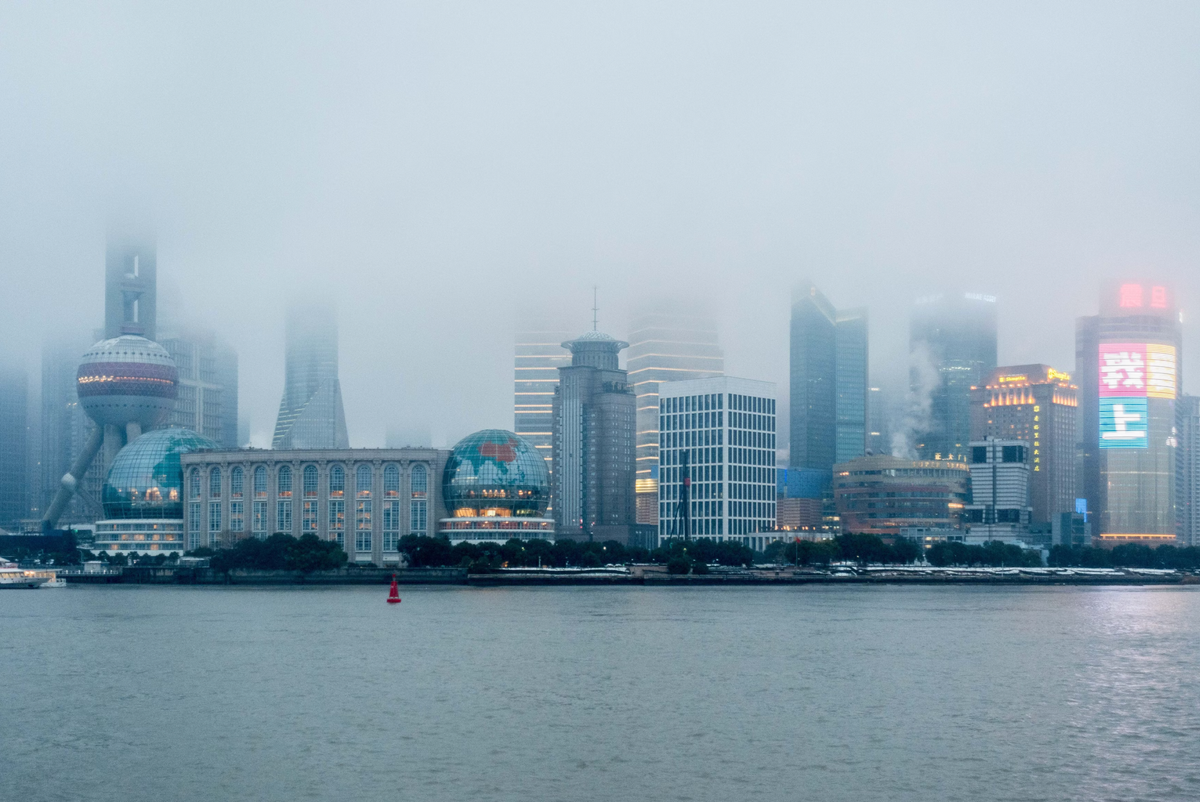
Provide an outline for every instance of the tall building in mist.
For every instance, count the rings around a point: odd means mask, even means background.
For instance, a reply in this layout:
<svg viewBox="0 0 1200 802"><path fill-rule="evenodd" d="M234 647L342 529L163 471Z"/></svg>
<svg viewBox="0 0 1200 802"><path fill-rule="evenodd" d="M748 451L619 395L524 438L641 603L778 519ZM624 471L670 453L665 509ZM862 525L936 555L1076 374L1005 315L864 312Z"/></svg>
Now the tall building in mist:
<svg viewBox="0 0 1200 802"><path fill-rule="evenodd" d="M1029 447L1029 489L1033 523L1049 525L1059 516L1075 512L1075 457L1078 410L1077 387L1071 383L1071 375L1041 364L998 367L978 386L972 390L972 415L971 440L1024 441Z"/></svg>
<svg viewBox="0 0 1200 802"><path fill-rule="evenodd" d="M593 330L562 344L572 352L572 364L559 368L559 381L553 401L553 498L556 538L602 541L612 539L629 544L635 523L635 414L636 400L626 371L619 369L618 353L629 345Z"/></svg>
<svg viewBox="0 0 1200 802"><path fill-rule="evenodd" d="M273 438L272 449L348 448L349 444L338 371L338 336L335 310L331 304L293 306L289 311L286 326L285 386Z"/></svg>
<svg viewBox="0 0 1200 802"><path fill-rule="evenodd" d="M39 490L34 504L40 512L45 512L59 488L61 479L81 452L93 425L80 405L76 391L77 371L80 359L89 344L83 336L73 340L63 339L46 343L43 348L41 362L40 423L38 450ZM59 519L59 524L77 524L96 520L102 513L100 506L100 491L104 474L102 460L95 459Z"/></svg>
<svg viewBox="0 0 1200 802"><path fill-rule="evenodd" d="M1093 527L1101 544L1174 542L1176 529L1177 409L1181 381L1182 347L1181 316L1170 288L1162 285L1129 282L1105 288L1099 314L1076 319L1076 378L1080 388L1079 430L1084 492Z"/></svg>
<svg viewBox="0 0 1200 802"><path fill-rule="evenodd" d="M814 285L805 282L793 291L790 330L790 428L788 484L790 497L818 498L829 488L833 464L863 456L867 446L869 392L868 369L868 323L866 311L859 309L838 311Z"/></svg>
<svg viewBox="0 0 1200 802"><path fill-rule="evenodd" d="M210 330L169 333L160 340L178 367L178 398L164 425L190 429L215 441L226 448L238 448L238 354Z"/></svg>
<svg viewBox="0 0 1200 802"><path fill-rule="evenodd" d="M106 245L105 323L104 339L112 339L125 334L141 336L153 341L156 337L157 306L156 285L156 243L154 237L148 234L112 231L108 235Z"/></svg>
<svg viewBox="0 0 1200 802"><path fill-rule="evenodd" d="M553 441L553 399L559 380L559 368L571 365L571 354L562 344L573 336L566 328L543 324L527 325L516 333L514 355L514 432L527 441L547 460L547 467L553 477L552 445Z"/></svg>
<svg viewBox="0 0 1200 802"><path fill-rule="evenodd" d="M1200 546L1200 396L1182 395L1178 400L1177 418L1178 444L1176 485L1177 521L1177 537L1181 545Z"/></svg>
<svg viewBox="0 0 1200 802"><path fill-rule="evenodd" d="M662 383L722 376L724 369L723 353L719 344L716 320L709 315L682 307L678 308L662 305L637 316L631 322L630 342L626 364L637 402L636 425L636 485L637 523L654 525L658 524L659 438L659 388Z"/></svg>
<svg viewBox="0 0 1200 802"><path fill-rule="evenodd" d="M948 293L918 300L913 310L910 329L911 381L913 394L929 400L929 428L917 434L916 450L922 459L945 459L961 462L966 460L971 434L971 388L979 385L997 365L997 335L996 298L976 293Z"/></svg>
<svg viewBox="0 0 1200 802"><path fill-rule="evenodd" d="M28 435L29 423L28 411L29 403L28 378L24 369L13 366L0 366L0 528L15 528L30 512L30 485L28 473L29 451Z"/></svg>

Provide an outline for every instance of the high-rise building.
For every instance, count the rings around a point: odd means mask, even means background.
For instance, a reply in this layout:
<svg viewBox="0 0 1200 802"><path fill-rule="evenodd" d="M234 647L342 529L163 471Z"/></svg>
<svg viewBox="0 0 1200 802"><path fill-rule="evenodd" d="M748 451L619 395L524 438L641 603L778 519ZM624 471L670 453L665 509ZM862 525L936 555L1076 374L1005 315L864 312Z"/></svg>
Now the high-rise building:
<svg viewBox="0 0 1200 802"><path fill-rule="evenodd" d="M818 498L829 488L834 463L864 455L867 445L868 419L868 323L866 311L858 309L838 312L814 285L805 282L793 291L790 328L790 395L789 486L806 487L803 497Z"/></svg>
<svg viewBox="0 0 1200 802"><path fill-rule="evenodd" d="M1178 402L1177 419L1178 443L1177 466L1177 537L1181 545L1200 546L1200 396L1182 395Z"/></svg>
<svg viewBox="0 0 1200 802"><path fill-rule="evenodd" d="M553 513L557 539L615 540L628 544L635 525L635 397L626 371L619 369L618 352L629 345L594 330L562 344L572 353L572 364L559 368L559 381L553 401Z"/></svg>
<svg viewBox="0 0 1200 802"><path fill-rule="evenodd" d="M338 336L335 310L331 305L317 304L293 307L289 311L286 327L285 387L279 410L272 445L273 449L291 449L350 448L338 372Z"/></svg>
<svg viewBox="0 0 1200 802"><path fill-rule="evenodd" d="M0 366L0 527L14 529L30 512L30 486L28 472L29 445L28 440L28 409L29 405L28 378L24 369L14 366Z"/></svg>
<svg viewBox="0 0 1200 802"><path fill-rule="evenodd" d="M215 441L225 448L238 448L238 354L211 331L190 331L167 334L160 340L175 362L179 372L178 395L175 405L166 422L168 426L189 429Z"/></svg>
<svg viewBox="0 0 1200 802"><path fill-rule="evenodd" d="M1106 288L1098 315L1077 319L1075 377L1080 388L1079 432L1084 494L1093 525L1093 543L1108 545L1122 542L1167 543L1176 540L1176 406L1179 396L1182 343L1181 315L1167 286L1132 282Z"/></svg>
<svg viewBox="0 0 1200 802"><path fill-rule="evenodd" d="M661 307L635 317L631 324L630 345L627 356L627 371L637 399L637 471L636 475L637 519L639 524L658 525L659 440L659 387L663 383L723 375L724 364L715 318L684 308Z"/></svg>
<svg viewBox="0 0 1200 802"><path fill-rule="evenodd" d="M46 343L43 347L41 362L40 425L38 455L39 482L35 505L40 514L44 514L58 490L61 480L81 453L93 425L80 405L76 390L76 374L80 358L89 343L81 336L72 340L64 339ZM59 519L62 524L75 524L93 521L102 515L100 504L100 490L103 480L103 465L98 461L93 461Z"/></svg>
<svg viewBox="0 0 1200 802"><path fill-rule="evenodd" d="M867 451L871 454L891 453L891 428L889 423L890 405L890 396L884 392L883 387L870 387L868 393L868 414L869 428L867 438Z"/></svg>
<svg viewBox="0 0 1200 802"><path fill-rule="evenodd" d="M558 368L571 365L571 353L561 344L572 336L566 329L549 325L527 326L516 334L514 366L514 432L532 445L547 461L547 467L553 477L552 453L553 433L553 401L559 378Z"/></svg>
<svg viewBox="0 0 1200 802"><path fill-rule="evenodd" d="M988 375L982 384L972 389L972 440L1021 440L1030 444L1030 491L1033 523L1050 525L1059 515L1075 512L1075 457L1078 410L1077 387L1072 384L1070 375L1042 364L999 367Z"/></svg>
<svg viewBox="0 0 1200 802"><path fill-rule="evenodd" d="M156 338L157 297L156 292L156 245L154 237L146 234L135 234L128 231L111 231L107 239L106 246L105 324L104 339L113 339L125 335L137 335L152 341Z"/></svg>
<svg viewBox="0 0 1200 802"><path fill-rule="evenodd" d="M776 397L773 383L724 376L660 384L659 388L660 469L659 498L659 540L689 535L736 541L761 552L769 541L776 539ZM686 491L687 508L680 508Z"/></svg>
<svg viewBox="0 0 1200 802"><path fill-rule="evenodd" d="M929 399L929 428L918 434L915 449L922 459L947 459L960 462L966 460L966 451L971 438L971 388L982 384L988 373L997 367L997 339L996 298L976 293L952 293L920 299L914 307L910 327L910 351L912 362L912 393Z"/></svg>
<svg viewBox="0 0 1200 802"><path fill-rule="evenodd" d="M970 526L969 540L978 542L1007 539L1019 539L1029 532L1032 510L1029 503L1030 489L1030 443L1024 440L988 439L970 442L970 469L972 501L966 507L965 517Z"/></svg>

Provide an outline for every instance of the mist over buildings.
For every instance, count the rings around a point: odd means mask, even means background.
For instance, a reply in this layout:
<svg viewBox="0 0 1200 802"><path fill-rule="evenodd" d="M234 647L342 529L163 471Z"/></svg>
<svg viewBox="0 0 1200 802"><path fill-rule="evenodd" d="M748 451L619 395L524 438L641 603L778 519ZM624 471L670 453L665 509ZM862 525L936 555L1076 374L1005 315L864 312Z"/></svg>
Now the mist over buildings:
<svg viewBox="0 0 1200 802"><path fill-rule="evenodd" d="M239 351L241 415L256 445L269 445L283 388L285 310L295 300L331 300L338 309L341 387L351 444L384 445L388 435L445 444L482 427L512 427L512 339L524 316L543 312L582 331L591 327L592 286L599 287L599 327L622 338L639 309L666 295L711 308L719 318L727 374L787 384L789 294L796 281L810 277L837 306L870 308L872 384L909 382L908 316L915 297L953 287L998 297L1000 364L1074 365L1074 316L1094 313L1103 279L1128 275L1171 284L1184 310L1200 309L1200 135L1200 7L1069 4L983 9L946 4L817 7L673 4L293 7L214 3L191 9L134 4L6 7L0 14L0 159L0 267L8 290L0 298L1 357L36 371L43 341L62 336L87 344L103 321L104 237L114 218L146 220L158 237L159 322L215 328ZM1184 376L1200 371L1200 347L1185 347Z"/></svg>

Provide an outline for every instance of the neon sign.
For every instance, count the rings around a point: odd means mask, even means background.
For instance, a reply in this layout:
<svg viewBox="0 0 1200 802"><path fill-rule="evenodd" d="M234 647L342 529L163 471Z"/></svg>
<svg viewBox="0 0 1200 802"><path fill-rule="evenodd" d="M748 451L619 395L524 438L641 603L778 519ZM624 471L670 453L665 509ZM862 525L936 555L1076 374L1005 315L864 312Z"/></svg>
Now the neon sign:
<svg viewBox="0 0 1200 802"><path fill-rule="evenodd" d="M1099 447L1103 449L1120 448L1148 448L1148 400L1144 398L1100 397L1099 402Z"/></svg>
<svg viewBox="0 0 1200 802"><path fill-rule="evenodd" d="M1177 394L1177 376L1175 347L1166 345L1138 343L1102 343L1099 347L1099 393L1100 397L1153 398L1175 399Z"/></svg>

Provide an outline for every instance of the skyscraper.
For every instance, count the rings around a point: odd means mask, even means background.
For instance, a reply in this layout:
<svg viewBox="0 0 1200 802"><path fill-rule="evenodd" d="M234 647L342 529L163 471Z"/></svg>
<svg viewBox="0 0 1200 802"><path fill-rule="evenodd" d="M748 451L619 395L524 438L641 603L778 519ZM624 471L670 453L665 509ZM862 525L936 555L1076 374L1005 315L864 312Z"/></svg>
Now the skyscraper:
<svg viewBox="0 0 1200 802"><path fill-rule="evenodd" d="M0 366L0 527L15 528L21 520L29 515L30 490L28 472L28 378L24 369L13 366Z"/></svg>
<svg viewBox="0 0 1200 802"><path fill-rule="evenodd" d="M629 345L594 330L562 344L572 352L572 365L559 367L559 383L553 401L553 511L557 538L602 541L612 539L628 544L635 521L635 397L626 371L619 369L618 352Z"/></svg>
<svg viewBox="0 0 1200 802"><path fill-rule="evenodd" d="M789 497L795 491L803 497L818 498L829 488L833 464L865 454L868 426L868 321L866 311L860 309L838 312L814 285L805 282L793 291L790 330L790 388Z"/></svg>
<svg viewBox="0 0 1200 802"><path fill-rule="evenodd" d="M63 339L45 344L42 351L41 372L39 465L40 477L37 509L44 514L60 486L61 480L81 453L93 425L80 405L76 390L76 376L80 358L88 346L87 339L81 336L74 339ZM93 460L59 519L60 523L73 524L93 521L102 516L100 504L100 490L104 475L102 460Z"/></svg>
<svg viewBox="0 0 1200 802"><path fill-rule="evenodd" d="M1080 387L1079 430L1084 492L1093 521L1094 542L1107 545L1123 542L1158 543L1174 541L1176 529L1176 406L1179 396L1182 343L1181 317L1170 290L1162 285L1129 282L1106 288L1098 315L1078 318L1076 329L1076 378Z"/></svg>
<svg viewBox="0 0 1200 802"><path fill-rule="evenodd" d="M981 543L992 540L1019 539L1028 534L1032 511L1029 503L1030 462L1030 441L989 438L969 443L972 502L965 507L965 519L971 526L968 540Z"/></svg>
<svg viewBox="0 0 1200 802"><path fill-rule="evenodd" d="M1030 446L1030 489L1033 523L1050 525L1059 515L1075 512L1075 458L1078 410L1077 387L1072 384L1070 375L1041 364L1000 367L990 373L981 384L972 390L972 415L971 440L978 441L989 439L1026 441Z"/></svg>
<svg viewBox="0 0 1200 802"><path fill-rule="evenodd" d="M238 448L238 354L210 330L173 332L163 337L161 342L174 360L179 372L178 397L165 425L190 429L217 442L226 448Z"/></svg>
<svg viewBox="0 0 1200 802"><path fill-rule="evenodd" d="M1177 422L1178 438L1177 477L1177 536L1181 545L1200 546L1200 396L1182 395L1178 402Z"/></svg>
<svg viewBox="0 0 1200 802"><path fill-rule="evenodd" d="M533 445L547 461L547 466L553 476L552 452L553 434L553 398L559 379L558 368L571 364L571 354L561 343L571 338L571 334L564 328L544 324L527 326L516 334L514 362L514 432Z"/></svg>
<svg viewBox="0 0 1200 802"><path fill-rule="evenodd" d="M662 304L639 315L631 321L630 345L627 358L627 371L637 399L637 465L636 482L638 523L656 525L658 521L659 441L659 388L662 383L721 376L724 369L723 354L719 344L716 321L712 317L685 307L676 308Z"/></svg>
<svg viewBox="0 0 1200 802"><path fill-rule="evenodd" d="M971 388L981 384L989 372L997 366L997 339L996 298L976 293L950 293L918 300L913 310L910 329L910 351L913 362L912 392L929 400L929 425L927 430L917 434L916 450L923 459L945 459L965 461L971 436Z"/></svg>
<svg viewBox="0 0 1200 802"><path fill-rule="evenodd" d="M144 233L138 234L125 230L109 232L106 244L105 326L104 339L111 339L126 334L141 336L153 341L156 335L157 296L156 291L156 245L154 237Z"/></svg>
<svg viewBox="0 0 1200 802"><path fill-rule="evenodd" d="M293 306L289 311L286 327L285 385L273 438L272 449L290 449L349 448L348 436L338 374L338 338L335 311L331 304Z"/></svg>

